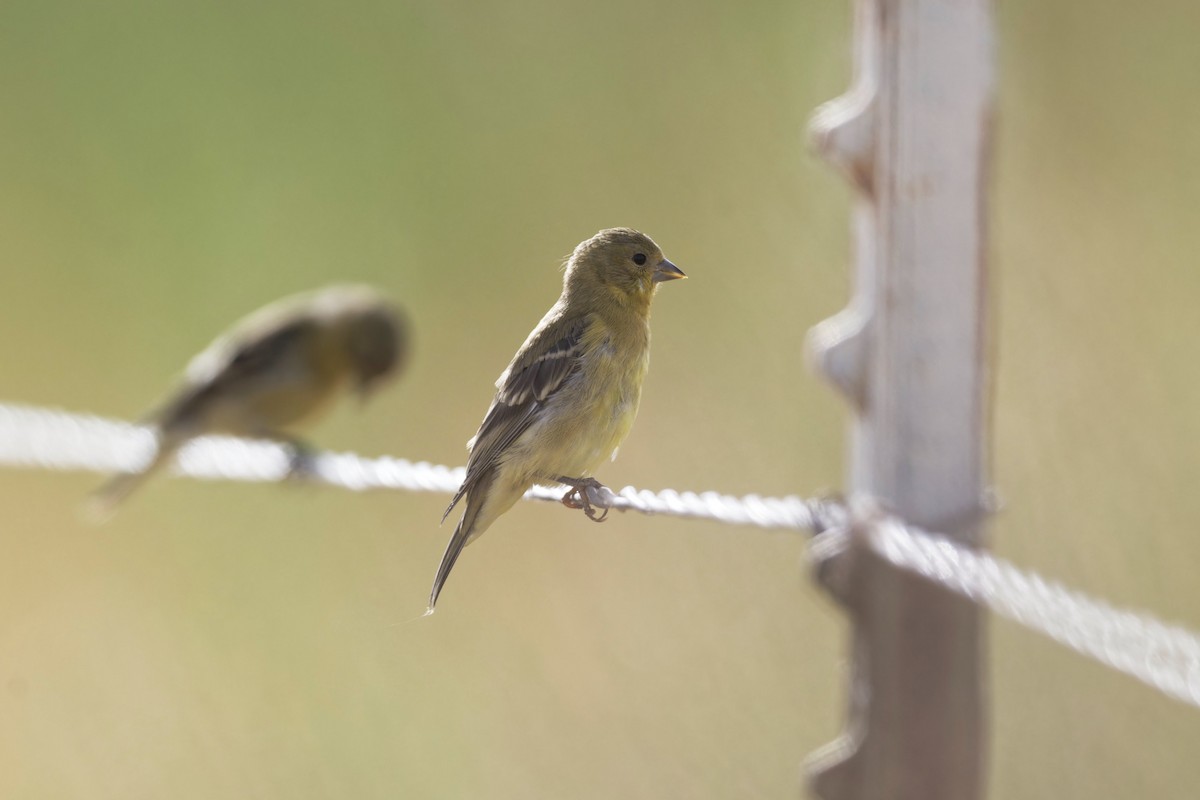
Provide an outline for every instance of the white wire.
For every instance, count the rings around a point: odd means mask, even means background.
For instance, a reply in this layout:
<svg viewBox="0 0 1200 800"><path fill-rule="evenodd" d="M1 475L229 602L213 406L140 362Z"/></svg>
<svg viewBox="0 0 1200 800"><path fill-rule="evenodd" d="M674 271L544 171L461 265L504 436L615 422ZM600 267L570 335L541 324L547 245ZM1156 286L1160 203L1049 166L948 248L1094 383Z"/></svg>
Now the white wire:
<svg viewBox="0 0 1200 800"><path fill-rule="evenodd" d="M987 553L967 550L945 539L885 518L871 528L868 540L874 550L895 566L916 573L1186 703L1200 707L1200 637L1189 630L1164 624L1150 616L1119 609L1020 569ZM136 471L150 459L154 445L152 432L142 427L98 417L12 404L0 404L0 465L55 470ZM614 494L606 489L591 498L596 506L762 527L808 530L845 524L847 513L840 504L791 496L780 498L625 488ZM464 469L388 457L364 458L348 453L322 453L315 457L312 479L356 491L379 489L451 493L461 484ZM174 472L195 478L252 481L281 481L289 476L290 454L279 444L222 437L197 438L181 451ZM527 499L559 501L564 490L537 486L526 494Z"/></svg>
<svg viewBox="0 0 1200 800"><path fill-rule="evenodd" d="M0 404L0 465L57 470L80 470L104 472L135 471L151 459L155 439L148 428L94 416L13 404ZM816 505L796 496L778 498L754 496L737 497L711 492L650 491L627 487L615 493L605 489L590 495L595 505L604 508L703 519L768 528L807 529L813 527ZM375 489L452 493L462 484L464 469L389 457L365 458L349 453L319 453L312 461L312 480L356 491ZM291 463L287 449L276 443L215 436L196 439L181 450L173 472L193 478L250 481L280 481L288 477ZM527 500L560 501L563 488L535 487L526 494Z"/></svg>
<svg viewBox="0 0 1200 800"><path fill-rule="evenodd" d="M872 550L897 567L914 572L1093 659L1144 682L1175 699L1200 708L1200 638L1196 633L1161 622L1151 616L1115 608L1104 602L1021 570L1008 562L982 552L966 549L946 539L907 526L887 517L867 531Z"/></svg>

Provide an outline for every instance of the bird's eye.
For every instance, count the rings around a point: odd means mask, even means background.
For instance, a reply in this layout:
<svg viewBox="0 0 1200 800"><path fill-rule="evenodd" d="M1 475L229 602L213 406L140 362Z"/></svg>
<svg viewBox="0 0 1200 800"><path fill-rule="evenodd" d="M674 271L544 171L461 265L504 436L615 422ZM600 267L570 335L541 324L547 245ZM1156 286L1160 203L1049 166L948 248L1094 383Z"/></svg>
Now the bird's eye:
<svg viewBox="0 0 1200 800"><path fill-rule="evenodd" d="M640 266L644 265L646 263L647 259L646 255L642 253L637 253L631 258L635 263Z"/></svg>

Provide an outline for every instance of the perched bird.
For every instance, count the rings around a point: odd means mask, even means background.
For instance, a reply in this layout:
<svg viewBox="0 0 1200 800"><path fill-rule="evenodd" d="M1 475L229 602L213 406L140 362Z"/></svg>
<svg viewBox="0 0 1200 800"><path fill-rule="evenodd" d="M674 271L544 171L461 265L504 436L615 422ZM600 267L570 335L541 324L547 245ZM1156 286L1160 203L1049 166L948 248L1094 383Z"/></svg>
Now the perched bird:
<svg viewBox="0 0 1200 800"><path fill-rule="evenodd" d="M464 481L442 519L465 497L467 505L444 554L431 591L428 613L432 613L447 578L464 547L481 534L534 484L564 484L570 487L563 504L584 509L589 517L600 522L588 500L587 489L601 486L590 476L597 466L613 456L634 422L649 358L651 301L660 282L686 277L648 236L628 228L605 229L578 245L566 263L562 294L523 344L496 383L498 391L476 435L467 443L470 452Z"/></svg>
<svg viewBox="0 0 1200 800"><path fill-rule="evenodd" d="M117 474L91 496L87 511L96 519L106 519L132 491L169 461L180 447L192 438L210 433L274 439L292 446L294 468L299 467L308 450L290 431L314 420L346 389L355 390L364 398L386 379L400 373L408 354L408 328L403 312L366 286L334 286L282 299L249 315L196 356L186 369L182 384L164 406L145 418L155 431L157 448L149 464L142 471Z"/></svg>

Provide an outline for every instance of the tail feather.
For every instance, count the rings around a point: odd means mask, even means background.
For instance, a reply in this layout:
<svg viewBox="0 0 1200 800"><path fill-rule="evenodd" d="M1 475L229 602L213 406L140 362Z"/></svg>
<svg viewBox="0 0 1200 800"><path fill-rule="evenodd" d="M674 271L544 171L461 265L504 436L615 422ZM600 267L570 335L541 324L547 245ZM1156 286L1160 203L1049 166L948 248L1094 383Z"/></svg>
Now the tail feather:
<svg viewBox="0 0 1200 800"><path fill-rule="evenodd" d="M456 493L448 506L445 510L441 519L441 523L444 523L446 519L455 507L465 495L468 490L468 482L464 480L464 483Z"/></svg>
<svg viewBox="0 0 1200 800"><path fill-rule="evenodd" d="M470 534L470 526L467 522L467 516L470 512L470 507L467 512L459 522L443 556L434 581L427 608L427 613L434 613L438 598L447 579L452 569L466 545Z"/></svg>
<svg viewBox="0 0 1200 800"><path fill-rule="evenodd" d="M466 508L456 527L444 553L434 581L429 600L427 614L433 613L439 596L450 573L466 545L483 532L493 519L513 504L514 500L498 510L490 510L487 519L480 519L485 506L493 507L498 499L489 495L496 476L494 470L483 474L466 494Z"/></svg>
<svg viewBox="0 0 1200 800"><path fill-rule="evenodd" d="M124 501L147 480L160 470L176 452L177 446L160 444L151 462L142 471L119 473L113 476L99 488L91 494L85 504L84 511L86 517L93 522L100 523L106 522L114 516L119 505Z"/></svg>

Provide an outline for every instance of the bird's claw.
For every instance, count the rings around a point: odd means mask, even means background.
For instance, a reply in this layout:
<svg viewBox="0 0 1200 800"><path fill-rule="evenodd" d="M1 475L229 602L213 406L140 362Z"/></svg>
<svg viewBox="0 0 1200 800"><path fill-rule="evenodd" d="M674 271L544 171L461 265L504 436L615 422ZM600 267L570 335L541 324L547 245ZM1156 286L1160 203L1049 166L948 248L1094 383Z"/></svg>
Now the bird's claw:
<svg viewBox="0 0 1200 800"><path fill-rule="evenodd" d="M597 509L591 502L588 494L589 490L604 488L596 479L586 479L573 486L564 495L561 501L566 507L573 509L582 509L587 517L594 522L605 522L610 509L606 507L602 509L602 513L597 513Z"/></svg>
<svg viewBox="0 0 1200 800"><path fill-rule="evenodd" d="M316 466L317 458L317 453L312 447L305 443L297 440L289 440L285 444L288 460L288 469L285 480L296 483L306 483L317 477L318 471Z"/></svg>

